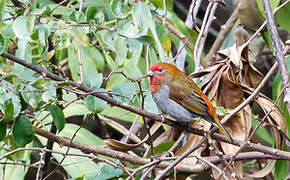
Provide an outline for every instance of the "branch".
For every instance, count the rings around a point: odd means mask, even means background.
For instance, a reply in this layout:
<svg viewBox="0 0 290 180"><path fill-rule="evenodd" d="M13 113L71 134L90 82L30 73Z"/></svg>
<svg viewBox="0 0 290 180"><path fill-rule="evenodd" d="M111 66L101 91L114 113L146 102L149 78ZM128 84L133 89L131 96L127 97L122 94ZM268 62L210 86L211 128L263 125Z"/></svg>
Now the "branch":
<svg viewBox="0 0 290 180"><path fill-rule="evenodd" d="M60 137L47 131L35 127L34 129L36 133L37 134L42 136L48 139L50 139L62 146L65 146L77 149L85 153L91 153L98 154L117 159L135 164L142 165L146 164L151 163L151 160L146 158L139 157L122 152L113 150L107 148L96 146L88 145L77 142L71 142L71 140L67 138ZM178 171L196 173L200 172L200 166L198 165L194 167L190 167L185 165L178 165L176 167ZM164 168L165 168L170 165L170 162L160 162L159 166L157 167Z"/></svg>
<svg viewBox="0 0 290 180"><path fill-rule="evenodd" d="M194 47L186 37L185 35L184 35L170 23L167 20L165 24L167 28L167 29L176 36L186 45L193 51L194 49ZM161 17L155 16L153 18L161 22L163 22L163 19Z"/></svg>
<svg viewBox="0 0 290 180"><path fill-rule="evenodd" d="M207 66L213 63L213 59L215 54L219 49L221 46L227 35L230 31L236 21L237 21L238 17L238 8L236 7L234 11L230 17L227 21L222 27L221 25L221 29L218 35L217 36L215 41L210 50L205 58L202 63L203 65Z"/></svg>
<svg viewBox="0 0 290 180"><path fill-rule="evenodd" d="M283 53L281 40L278 33L276 24L274 18L273 13L272 15L270 4L268 0L262 0L263 6L268 27L271 36L270 36L273 43L274 51L275 54L277 59L278 64L278 68L280 72L282 82L283 86L286 86L284 92L285 98L284 96L284 101L287 105L289 110L290 108L290 95L289 78L289 74L287 70L287 68L285 64L284 54Z"/></svg>

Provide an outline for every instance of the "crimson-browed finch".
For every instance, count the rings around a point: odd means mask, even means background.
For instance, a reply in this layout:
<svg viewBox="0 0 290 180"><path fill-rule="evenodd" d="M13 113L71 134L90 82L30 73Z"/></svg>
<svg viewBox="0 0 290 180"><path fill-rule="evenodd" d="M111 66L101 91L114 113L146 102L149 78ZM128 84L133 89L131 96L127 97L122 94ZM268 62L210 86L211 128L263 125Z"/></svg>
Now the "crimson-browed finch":
<svg viewBox="0 0 290 180"><path fill-rule="evenodd" d="M170 116L174 118L179 121L188 122L192 121L195 117L201 117L215 126L232 141L233 140L228 131L224 128L219 119L212 104L205 94L199 88L195 83L175 66L171 64L167 63L158 63L151 66L150 70L147 75L150 77L150 89L154 100L157 106L161 112Z"/></svg>

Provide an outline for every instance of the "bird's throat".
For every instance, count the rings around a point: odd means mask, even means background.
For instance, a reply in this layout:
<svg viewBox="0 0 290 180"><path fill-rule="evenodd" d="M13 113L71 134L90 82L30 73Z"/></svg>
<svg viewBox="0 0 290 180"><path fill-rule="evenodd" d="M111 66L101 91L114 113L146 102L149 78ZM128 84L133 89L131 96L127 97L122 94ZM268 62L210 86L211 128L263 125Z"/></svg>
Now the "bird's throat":
<svg viewBox="0 0 290 180"><path fill-rule="evenodd" d="M158 77L154 76L155 77L150 77L150 89L153 94L159 92L159 91L161 87L162 83Z"/></svg>

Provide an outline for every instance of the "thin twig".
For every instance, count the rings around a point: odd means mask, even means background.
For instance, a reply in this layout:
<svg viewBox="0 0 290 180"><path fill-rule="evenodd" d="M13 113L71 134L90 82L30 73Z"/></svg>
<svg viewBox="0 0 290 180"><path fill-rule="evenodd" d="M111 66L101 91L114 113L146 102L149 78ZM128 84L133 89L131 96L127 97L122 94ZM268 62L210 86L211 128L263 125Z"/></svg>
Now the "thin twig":
<svg viewBox="0 0 290 180"><path fill-rule="evenodd" d="M163 178L169 171L179 163L190 154L194 151L202 146L202 145L206 140L206 136L205 136L199 141L201 142L199 142L190 148L177 159L166 168L162 171L158 175L155 179L155 180L159 180Z"/></svg>
<svg viewBox="0 0 290 180"><path fill-rule="evenodd" d="M181 41L180 41L177 53L173 61L176 59L176 65L179 70L184 71L185 62L186 58L186 50L184 48L184 43ZM194 19L196 19L192 16L193 12L193 8L196 1L197 0L192 0L191 4L189 8L189 9L185 23L185 25L191 29L192 29L194 23Z"/></svg>
<svg viewBox="0 0 290 180"><path fill-rule="evenodd" d="M201 30L197 39L195 46L194 52L195 72L199 72L200 68L201 57L202 53L205 43L208 32L209 29L211 24L215 17L214 15L218 4L218 1L210 1L210 2L207 8L202 25ZM196 81L198 80L196 79L195 79Z"/></svg>
<svg viewBox="0 0 290 180"><path fill-rule="evenodd" d="M274 52L276 56L278 64L278 68L280 73L283 86L287 86L286 87L284 91L284 101L287 105L288 109L290 109L290 94L289 79L289 75L285 62L284 55L283 53L281 40L278 33L276 24L272 13L271 8L269 1L270 0L262 0L263 7L265 14L266 19L269 31L271 35L270 37L271 37L273 44Z"/></svg>
<svg viewBox="0 0 290 180"><path fill-rule="evenodd" d="M216 38L216 39L211 47L211 48L205 58L203 62L202 60L202 64L205 66L208 66L212 64L213 62L213 58L215 54L219 49L227 36L228 32L229 33L233 26L236 21L237 21L238 17L238 8L236 7L232 14L225 24L222 26L220 31Z"/></svg>

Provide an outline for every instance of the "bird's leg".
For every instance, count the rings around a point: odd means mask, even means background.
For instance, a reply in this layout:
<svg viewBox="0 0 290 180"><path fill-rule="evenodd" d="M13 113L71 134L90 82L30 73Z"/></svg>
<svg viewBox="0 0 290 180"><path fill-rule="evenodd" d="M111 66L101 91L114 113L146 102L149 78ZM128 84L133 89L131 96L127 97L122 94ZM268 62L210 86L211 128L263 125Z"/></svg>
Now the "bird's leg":
<svg viewBox="0 0 290 180"><path fill-rule="evenodd" d="M160 114L162 118L161 123L164 123L167 116L166 114L162 113L160 113Z"/></svg>

